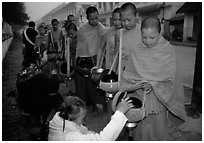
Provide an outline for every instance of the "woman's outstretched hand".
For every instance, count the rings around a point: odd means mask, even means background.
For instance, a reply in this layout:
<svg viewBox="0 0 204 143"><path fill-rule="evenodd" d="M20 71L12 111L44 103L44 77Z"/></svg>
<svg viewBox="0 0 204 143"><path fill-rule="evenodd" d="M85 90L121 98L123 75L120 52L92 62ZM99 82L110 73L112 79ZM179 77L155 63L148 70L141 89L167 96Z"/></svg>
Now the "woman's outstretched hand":
<svg viewBox="0 0 204 143"><path fill-rule="evenodd" d="M133 103L132 105L132 100L129 100L129 97L126 97L126 94L128 93L126 93L119 104L118 104L116 108L117 108L117 110L125 114L130 108L134 107Z"/></svg>

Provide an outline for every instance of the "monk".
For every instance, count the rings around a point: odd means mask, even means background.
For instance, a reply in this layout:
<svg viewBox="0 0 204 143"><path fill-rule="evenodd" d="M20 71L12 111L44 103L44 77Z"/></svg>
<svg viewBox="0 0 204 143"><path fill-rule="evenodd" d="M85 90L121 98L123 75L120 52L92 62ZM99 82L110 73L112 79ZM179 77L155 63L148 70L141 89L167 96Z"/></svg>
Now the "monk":
<svg viewBox="0 0 204 143"><path fill-rule="evenodd" d="M113 64L114 59L115 59L119 49L119 29L123 28L122 27L121 19L120 14L120 8L117 8L113 10L112 15L113 22L113 26L108 29L106 33L103 37L102 44L101 42L101 47L98 51L97 62L97 67L101 67L103 63L102 57L103 59L105 56L106 61L105 63L105 67L106 69L110 69L112 64ZM116 65L115 68L112 70L116 70ZM105 52L105 54L102 53Z"/></svg>
<svg viewBox="0 0 204 143"><path fill-rule="evenodd" d="M143 21L141 25L141 42L136 44L134 50L133 48L128 61L126 65L126 69L123 73L121 84L121 89L125 89L129 88L137 83L141 81L147 81L147 83L142 85L141 89L137 90L135 96L143 96L143 90L150 92L146 95L145 106L145 118L139 122L134 132L134 140L156 141L167 140L167 132L168 114L172 113L173 114L184 121L186 118L186 114L184 106L184 92L179 73L174 49L172 45L162 37L161 32L161 26L160 22L158 18L150 17L146 17Z"/></svg>
<svg viewBox="0 0 204 143"><path fill-rule="evenodd" d="M47 53L48 55L49 69L49 78L52 74L52 71L58 71L58 67L57 62L58 59L62 59L63 58L64 44L65 43L64 40L65 40L64 37L62 30L59 26L59 21L56 19L52 19L51 22L52 27L50 31L48 33L48 43L49 45Z"/></svg>
<svg viewBox="0 0 204 143"><path fill-rule="evenodd" d="M125 3L121 6L121 10L120 11L122 24L124 31L123 30L122 53L122 61L121 65L122 69L121 68L122 72L125 68L126 63L128 59L131 49L134 48L135 44L141 41L140 33L140 24L138 24L138 18L137 16L138 12L136 7L133 3L127 2L129 3Z"/></svg>
<svg viewBox="0 0 204 143"><path fill-rule="evenodd" d="M103 35L106 31L106 30L105 26L100 23L99 20L99 15L98 11L95 7L91 6L86 10L86 13L88 21L88 22L80 27L77 34L77 38L76 57L75 71L76 95L79 97L88 105L93 105L95 109L97 109L96 105L97 103L104 104L105 104L105 99L104 95L100 95L103 93L97 89L97 85L93 82L90 76L91 72L90 73L92 67L96 66L96 62L98 50ZM87 68L87 73L79 69L84 69ZM87 67L82 67L82 66L86 66Z"/></svg>

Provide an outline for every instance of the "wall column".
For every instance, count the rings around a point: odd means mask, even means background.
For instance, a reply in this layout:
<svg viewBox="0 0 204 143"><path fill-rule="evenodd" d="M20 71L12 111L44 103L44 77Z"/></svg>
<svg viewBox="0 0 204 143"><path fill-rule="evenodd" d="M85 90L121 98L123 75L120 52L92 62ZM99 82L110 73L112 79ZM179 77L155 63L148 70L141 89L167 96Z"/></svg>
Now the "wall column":
<svg viewBox="0 0 204 143"><path fill-rule="evenodd" d="M187 14L185 14L184 18L183 31L183 41L187 41L187 37L188 27L188 23L189 15Z"/></svg>
<svg viewBox="0 0 204 143"><path fill-rule="evenodd" d="M188 30L187 39L189 37L193 37L193 28L194 16L191 14L189 14L188 25Z"/></svg>
<svg viewBox="0 0 204 143"><path fill-rule="evenodd" d="M187 39L188 37L192 37L193 35L193 17L194 19L193 15L187 14L185 14L184 19L183 34L183 41L187 41Z"/></svg>

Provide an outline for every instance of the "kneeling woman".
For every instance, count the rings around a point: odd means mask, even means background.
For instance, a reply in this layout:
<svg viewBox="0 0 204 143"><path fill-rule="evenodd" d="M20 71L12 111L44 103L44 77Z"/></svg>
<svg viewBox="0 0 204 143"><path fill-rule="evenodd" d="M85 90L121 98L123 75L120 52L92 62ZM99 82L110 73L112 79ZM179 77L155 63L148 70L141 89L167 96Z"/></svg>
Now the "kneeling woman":
<svg viewBox="0 0 204 143"><path fill-rule="evenodd" d="M127 119L124 114L125 113L131 108L133 107L131 100L127 100L130 98L129 97L125 98L118 104L117 109L113 116L112 116L110 121L106 126L100 133L96 133L92 131L90 131L84 126L82 124L87 112L85 103L79 98L75 96L68 96L62 104L60 110L55 115L49 124L49 133L48 140L53 141L75 141L79 140L84 141L111 141L116 140L116 139L120 133L124 126L127 120Z"/></svg>

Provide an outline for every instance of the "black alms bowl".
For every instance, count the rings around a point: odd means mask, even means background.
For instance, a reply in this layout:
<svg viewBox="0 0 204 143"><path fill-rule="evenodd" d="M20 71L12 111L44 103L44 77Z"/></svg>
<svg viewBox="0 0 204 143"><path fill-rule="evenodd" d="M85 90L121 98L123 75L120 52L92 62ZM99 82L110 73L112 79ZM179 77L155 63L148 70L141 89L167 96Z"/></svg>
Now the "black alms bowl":
<svg viewBox="0 0 204 143"><path fill-rule="evenodd" d="M136 108L141 108L142 106L142 101L139 99L135 97L129 97L129 100L132 100L132 104L134 105L134 108L138 109ZM124 91L123 93L121 93L117 101L116 105L117 107L118 103L120 103L125 93Z"/></svg>

